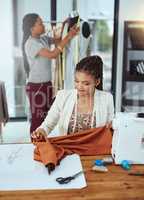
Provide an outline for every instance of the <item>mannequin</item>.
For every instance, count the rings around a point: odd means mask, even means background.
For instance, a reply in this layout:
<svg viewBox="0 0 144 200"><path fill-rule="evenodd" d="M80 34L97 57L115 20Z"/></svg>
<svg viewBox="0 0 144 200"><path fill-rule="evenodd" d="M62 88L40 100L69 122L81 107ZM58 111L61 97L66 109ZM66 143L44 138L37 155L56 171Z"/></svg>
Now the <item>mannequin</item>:
<svg viewBox="0 0 144 200"><path fill-rule="evenodd" d="M64 85L64 89L70 89L74 88L74 69L78 61L86 56L87 56L87 51L91 36L91 32L90 28L89 23L80 19L78 13L73 11L70 15L68 22L68 29L67 29L69 32L70 27L74 25L75 24L77 24L77 26L80 26L80 31L79 35L76 36L73 41L72 40L66 48L65 57L65 72Z"/></svg>

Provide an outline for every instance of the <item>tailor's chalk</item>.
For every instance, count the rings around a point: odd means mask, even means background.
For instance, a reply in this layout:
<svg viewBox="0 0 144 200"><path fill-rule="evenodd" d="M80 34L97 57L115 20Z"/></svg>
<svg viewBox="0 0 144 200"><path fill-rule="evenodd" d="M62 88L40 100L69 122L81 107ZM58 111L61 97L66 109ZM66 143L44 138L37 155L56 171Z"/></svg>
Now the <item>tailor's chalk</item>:
<svg viewBox="0 0 144 200"><path fill-rule="evenodd" d="M109 170L104 166L100 166L94 165L92 168L93 171L100 172L107 172Z"/></svg>

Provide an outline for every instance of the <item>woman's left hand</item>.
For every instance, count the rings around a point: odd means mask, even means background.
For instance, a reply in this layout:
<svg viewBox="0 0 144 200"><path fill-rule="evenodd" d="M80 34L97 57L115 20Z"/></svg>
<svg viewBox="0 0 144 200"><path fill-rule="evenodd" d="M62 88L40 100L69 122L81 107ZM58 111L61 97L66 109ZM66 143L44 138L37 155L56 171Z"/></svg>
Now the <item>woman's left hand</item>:
<svg viewBox="0 0 144 200"><path fill-rule="evenodd" d="M107 122L106 124L106 128L112 128L112 122Z"/></svg>
<svg viewBox="0 0 144 200"><path fill-rule="evenodd" d="M74 25L74 26L70 28L70 30L68 34L70 38L72 38L76 36L79 32L80 31L80 27L79 27L76 25Z"/></svg>

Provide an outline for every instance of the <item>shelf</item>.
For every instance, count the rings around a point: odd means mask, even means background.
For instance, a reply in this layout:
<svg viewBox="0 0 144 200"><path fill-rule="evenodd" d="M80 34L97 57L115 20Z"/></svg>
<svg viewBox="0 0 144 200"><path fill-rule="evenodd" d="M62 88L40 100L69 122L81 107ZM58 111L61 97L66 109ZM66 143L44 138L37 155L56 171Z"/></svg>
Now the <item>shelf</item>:
<svg viewBox="0 0 144 200"><path fill-rule="evenodd" d="M144 49L131 48L127 48L128 51L144 51Z"/></svg>
<svg viewBox="0 0 144 200"><path fill-rule="evenodd" d="M143 82L144 80L144 75L133 75L127 74L125 78L126 78L126 81L132 81L139 82Z"/></svg>
<svg viewBox="0 0 144 200"><path fill-rule="evenodd" d="M123 105L128 106L135 106L144 107L144 100L139 100L127 99L123 98Z"/></svg>
<svg viewBox="0 0 144 200"><path fill-rule="evenodd" d="M123 69L122 90L122 94L126 95L122 98L122 102L121 109L124 110L124 107L129 106L131 111L133 110L133 107L137 107L135 108L138 112L143 106L144 108L144 98L140 99L132 99L134 98L133 93L133 86L135 85L139 87L140 86L144 83L144 20L143 22L135 21L125 21L124 26L124 34L123 55ZM140 90L139 90L139 92L144 92ZM128 89L129 93L126 92Z"/></svg>

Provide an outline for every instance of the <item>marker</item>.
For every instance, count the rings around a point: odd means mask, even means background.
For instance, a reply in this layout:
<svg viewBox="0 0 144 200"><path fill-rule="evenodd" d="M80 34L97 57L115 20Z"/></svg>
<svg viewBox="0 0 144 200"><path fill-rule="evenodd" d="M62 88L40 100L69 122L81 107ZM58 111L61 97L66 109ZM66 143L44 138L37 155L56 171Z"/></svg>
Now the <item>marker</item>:
<svg viewBox="0 0 144 200"><path fill-rule="evenodd" d="M128 173L128 175L137 176L144 176L144 172L132 172Z"/></svg>

